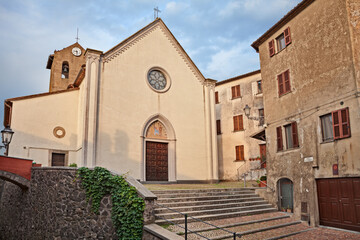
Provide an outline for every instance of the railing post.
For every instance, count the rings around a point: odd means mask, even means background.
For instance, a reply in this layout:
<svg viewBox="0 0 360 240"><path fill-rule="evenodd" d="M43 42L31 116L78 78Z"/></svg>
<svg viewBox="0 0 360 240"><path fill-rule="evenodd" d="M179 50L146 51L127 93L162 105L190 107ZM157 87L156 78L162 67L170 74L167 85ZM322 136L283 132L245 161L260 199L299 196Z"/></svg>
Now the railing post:
<svg viewBox="0 0 360 240"><path fill-rule="evenodd" d="M236 232L234 232L233 235L233 239L236 240Z"/></svg>
<svg viewBox="0 0 360 240"><path fill-rule="evenodd" d="M244 178L244 187L246 187L246 176L244 172L243 176Z"/></svg>
<svg viewBox="0 0 360 240"><path fill-rule="evenodd" d="M185 216L185 240L187 240L187 214L183 215Z"/></svg>

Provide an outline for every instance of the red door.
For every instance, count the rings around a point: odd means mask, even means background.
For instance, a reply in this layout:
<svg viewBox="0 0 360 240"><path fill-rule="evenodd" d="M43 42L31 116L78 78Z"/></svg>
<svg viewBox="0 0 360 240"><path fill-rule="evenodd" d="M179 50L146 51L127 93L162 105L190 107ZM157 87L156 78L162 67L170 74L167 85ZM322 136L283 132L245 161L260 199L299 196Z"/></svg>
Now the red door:
<svg viewBox="0 0 360 240"><path fill-rule="evenodd" d="M347 229L358 231L360 231L360 178L334 178L332 179L317 179L317 184L318 198L319 206L320 224L330 226Z"/></svg>
<svg viewBox="0 0 360 240"><path fill-rule="evenodd" d="M262 168L266 168L266 144L259 144L260 150L261 167Z"/></svg>
<svg viewBox="0 0 360 240"><path fill-rule="evenodd" d="M168 181L168 144L166 143L153 142L147 141L146 144L146 181Z"/></svg>

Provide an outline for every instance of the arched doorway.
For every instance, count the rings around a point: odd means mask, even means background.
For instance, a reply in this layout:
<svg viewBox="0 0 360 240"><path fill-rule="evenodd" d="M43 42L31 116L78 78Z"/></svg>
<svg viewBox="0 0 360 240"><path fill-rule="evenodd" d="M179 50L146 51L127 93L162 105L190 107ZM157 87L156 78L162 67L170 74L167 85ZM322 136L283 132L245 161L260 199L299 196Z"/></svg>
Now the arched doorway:
<svg viewBox="0 0 360 240"><path fill-rule="evenodd" d="M176 181L175 156L175 134L173 129L170 123L166 118L161 115L157 115L150 118L145 125L143 129L143 150L142 173L142 181Z"/></svg>
<svg viewBox="0 0 360 240"><path fill-rule="evenodd" d="M293 212L293 183L290 179L286 178L283 178L278 181L279 205L280 210L284 210L289 212Z"/></svg>

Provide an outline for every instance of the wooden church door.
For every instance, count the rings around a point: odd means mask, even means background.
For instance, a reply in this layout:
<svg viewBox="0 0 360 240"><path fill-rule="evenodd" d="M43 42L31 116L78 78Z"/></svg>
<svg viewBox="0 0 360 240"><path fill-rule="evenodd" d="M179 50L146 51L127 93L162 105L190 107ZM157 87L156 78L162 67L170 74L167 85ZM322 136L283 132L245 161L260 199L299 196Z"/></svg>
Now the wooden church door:
<svg viewBox="0 0 360 240"><path fill-rule="evenodd" d="M168 143L155 142L147 141L146 144L146 180L149 181L168 181Z"/></svg>

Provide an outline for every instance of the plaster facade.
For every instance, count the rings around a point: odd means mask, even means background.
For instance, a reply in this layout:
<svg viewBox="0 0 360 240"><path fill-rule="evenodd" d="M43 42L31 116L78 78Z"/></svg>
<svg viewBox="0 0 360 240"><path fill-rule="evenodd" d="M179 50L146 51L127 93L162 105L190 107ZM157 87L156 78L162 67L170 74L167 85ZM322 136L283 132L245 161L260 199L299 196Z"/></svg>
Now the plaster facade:
<svg viewBox="0 0 360 240"><path fill-rule="evenodd" d="M243 174L246 174L247 179L255 180L259 179L261 175L266 175L266 170L261 168L260 161L266 161L266 159L251 161L253 159L260 158L260 145L264 145L265 141L253 138L251 136L264 130L263 124L258 120L253 120L246 117L244 111L245 106L248 105L251 109L250 116L259 118L260 111L264 110L263 101L263 95L261 87L258 82L261 84L261 75L260 70L223 81L217 82L215 89L218 95L219 102L215 105L216 111L216 120L220 120L221 133L217 134L218 145L219 167L219 176L221 180L236 180L243 179ZM234 130L234 121L232 117L242 115L243 126L243 130ZM244 145L244 160L236 160L236 146ZM232 87L240 85L241 96L237 98L232 99Z"/></svg>
<svg viewBox="0 0 360 240"><path fill-rule="evenodd" d="M156 20L105 53L97 50L87 49L84 54L86 66L84 80L73 79L75 88L53 92L39 96L32 96L7 100L8 110L7 117L11 117L11 126L15 133L9 152L10 156L32 158L45 166L50 166L49 157L54 149L66 154L66 164L75 163L79 166L100 166L120 172L126 172L137 179L146 181L146 145L148 141L167 144L168 181L218 181L217 142L215 128L214 80L206 80L160 18ZM157 91L148 83L148 74L151 69L160 70L166 77L168 84L164 90ZM147 129L154 121L159 121L166 128L167 138L154 138L146 135ZM54 137L53 129L60 126L67 132L63 138ZM76 88L78 82L82 83Z"/></svg>
<svg viewBox="0 0 360 240"><path fill-rule="evenodd" d="M328 178L360 177L360 164L359 160L360 147L359 66L358 62L359 30L360 25L358 7L359 1L318 0L314 1L303 1L307 6L295 14L293 10L252 45L259 51L263 84L265 115L266 122L267 154L268 191L271 201L280 207L279 180L286 178L291 180L293 184L293 211L296 217L304 217L313 225L319 225L319 211L316 179ZM327 114L347 107L349 114L351 135L345 138L324 140L321 118ZM286 29L290 29L292 42L279 52L278 45L273 56L269 55L269 41L276 40ZM285 125L297 122L297 134L299 146L286 147ZM279 82L278 75L289 69L290 90L284 94L279 94ZM276 130L279 126L282 130L281 134L284 146L282 150L278 150L279 135ZM338 175L333 171L334 163L338 168ZM302 205L307 207L301 210Z"/></svg>

